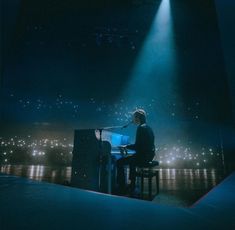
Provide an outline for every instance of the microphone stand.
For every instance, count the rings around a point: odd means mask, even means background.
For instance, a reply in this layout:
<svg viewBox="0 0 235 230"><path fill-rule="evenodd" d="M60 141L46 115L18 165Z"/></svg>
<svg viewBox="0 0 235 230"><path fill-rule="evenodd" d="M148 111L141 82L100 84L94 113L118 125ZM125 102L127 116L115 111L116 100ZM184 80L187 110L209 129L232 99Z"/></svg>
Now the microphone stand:
<svg viewBox="0 0 235 230"><path fill-rule="evenodd" d="M101 190L101 171L103 160L103 155L102 157L103 150L102 152L103 148L102 142L103 144L102 135L102 131L105 130L109 130L122 129L127 127L127 126L132 123L130 121L129 123L123 126L113 126L100 128L96 129L99 131L99 173L98 171L99 175L98 176L99 190ZM112 185L111 178L112 169L111 156L111 152L108 156L108 194L111 194L111 183Z"/></svg>
<svg viewBox="0 0 235 230"><path fill-rule="evenodd" d="M109 130L122 129L128 127L125 125L123 126L113 126L101 128L104 130Z"/></svg>
<svg viewBox="0 0 235 230"><path fill-rule="evenodd" d="M102 134L103 128L96 129L99 131L99 154L98 152L99 157L99 161L98 176L98 181L99 191L101 191L101 168L103 159L102 152L103 154L102 148L103 150L102 141L103 143L102 138Z"/></svg>

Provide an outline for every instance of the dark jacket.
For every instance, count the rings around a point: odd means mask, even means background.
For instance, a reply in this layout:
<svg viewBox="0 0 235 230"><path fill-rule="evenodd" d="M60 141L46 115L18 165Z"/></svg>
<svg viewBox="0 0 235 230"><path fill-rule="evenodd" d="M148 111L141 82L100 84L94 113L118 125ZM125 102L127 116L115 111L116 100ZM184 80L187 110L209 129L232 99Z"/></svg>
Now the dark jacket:
<svg viewBox="0 0 235 230"><path fill-rule="evenodd" d="M149 126L144 123L145 124L142 124L137 127L135 144L128 145L126 146L128 149L135 150L136 152L136 156L141 160L152 160L155 154L154 138L154 134L152 130Z"/></svg>

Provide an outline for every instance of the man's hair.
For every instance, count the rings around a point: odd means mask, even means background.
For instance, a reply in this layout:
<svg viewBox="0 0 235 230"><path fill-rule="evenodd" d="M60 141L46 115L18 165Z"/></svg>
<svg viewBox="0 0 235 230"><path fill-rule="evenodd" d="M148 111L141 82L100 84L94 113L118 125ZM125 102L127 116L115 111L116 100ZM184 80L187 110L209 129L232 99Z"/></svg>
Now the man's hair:
<svg viewBox="0 0 235 230"><path fill-rule="evenodd" d="M145 123L146 121L146 112L142 109L136 109L133 113L133 115L139 118L141 123Z"/></svg>

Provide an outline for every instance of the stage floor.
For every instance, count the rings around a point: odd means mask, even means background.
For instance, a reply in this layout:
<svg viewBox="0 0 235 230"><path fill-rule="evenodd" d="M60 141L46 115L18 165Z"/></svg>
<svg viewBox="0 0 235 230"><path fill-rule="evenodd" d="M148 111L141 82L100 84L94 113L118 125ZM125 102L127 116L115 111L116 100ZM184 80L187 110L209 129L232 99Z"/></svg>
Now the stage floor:
<svg viewBox="0 0 235 230"><path fill-rule="evenodd" d="M98 193L65 186L42 182L35 181L24 178L4 174L0 174L0 230L19 229L107 229L146 229L150 230L163 229L218 229L235 230L235 221L234 217L235 209L235 173L233 173L192 206L188 208L157 204L152 202Z"/></svg>

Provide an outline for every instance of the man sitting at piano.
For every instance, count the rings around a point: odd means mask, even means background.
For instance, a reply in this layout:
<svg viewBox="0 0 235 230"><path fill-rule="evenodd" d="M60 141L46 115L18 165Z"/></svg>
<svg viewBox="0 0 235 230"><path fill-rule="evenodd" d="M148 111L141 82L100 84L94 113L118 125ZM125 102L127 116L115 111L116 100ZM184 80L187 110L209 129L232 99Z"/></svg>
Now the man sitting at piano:
<svg viewBox="0 0 235 230"><path fill-rule="evenodd" d="M135 190L135 171L137 166L141 166L150 161L153 160L155 153L154 138L154 134L152 130L146 123L146 112L142 109L138 109L133 112L133 123L139 127L137 127L136 136L135 142L136 143L120 147L124 148L136 151L133 155L123 157L117 160L117 176L118 194L124 194L128 191L132 195ZM125 183L125 178L124 167L129 166L130 171L129 178L131 182L130 186L128 188Z"/></svg>

